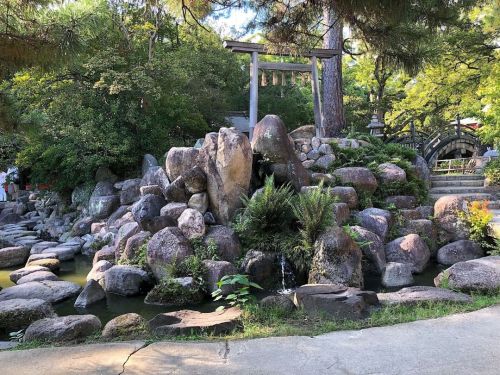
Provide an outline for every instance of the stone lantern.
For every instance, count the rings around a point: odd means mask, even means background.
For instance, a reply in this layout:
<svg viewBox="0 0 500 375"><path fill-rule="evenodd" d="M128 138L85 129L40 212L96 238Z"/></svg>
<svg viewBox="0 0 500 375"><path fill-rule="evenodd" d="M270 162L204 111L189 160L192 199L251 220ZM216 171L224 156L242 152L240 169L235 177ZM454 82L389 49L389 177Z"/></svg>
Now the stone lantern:
<svg viewBox="0 0 500 375"><path fill-rule="evenodd" d="M384 134L383 129L385 125L381 122L379 120L377 115L373 113L371 120L371 121L367 127L370 131L370 135L381 138L385 135Z"/></svg>

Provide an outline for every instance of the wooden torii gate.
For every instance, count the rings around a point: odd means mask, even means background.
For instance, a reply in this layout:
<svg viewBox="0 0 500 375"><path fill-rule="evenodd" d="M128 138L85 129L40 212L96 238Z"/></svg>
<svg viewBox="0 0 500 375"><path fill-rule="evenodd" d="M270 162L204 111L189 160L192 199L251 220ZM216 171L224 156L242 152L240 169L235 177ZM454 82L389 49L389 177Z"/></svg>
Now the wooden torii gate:
<svg viewBox="0 0 500 375"><path fill-rule="evenodd" d="M317 137L323 137L325 134L323 123L323 115L318 72L317 59L328 59L341 53L339 50L331 49L313 49L301 52L300 56L310 58L311 64L283 63L259 62L259 54L267 55L288 56L297 56L298 54L294 53L287 47L276 50L269 48L262 44L225 40L223 46L234 52L251 54L250 75L250 94L249 117L249 134L250 140L252 140L254 128L257 122L258 102L258 79L259 69L264 70L282 71L303 72L309 72L312 76L311 80L314 106L314 114L316 133Z"/></svg>

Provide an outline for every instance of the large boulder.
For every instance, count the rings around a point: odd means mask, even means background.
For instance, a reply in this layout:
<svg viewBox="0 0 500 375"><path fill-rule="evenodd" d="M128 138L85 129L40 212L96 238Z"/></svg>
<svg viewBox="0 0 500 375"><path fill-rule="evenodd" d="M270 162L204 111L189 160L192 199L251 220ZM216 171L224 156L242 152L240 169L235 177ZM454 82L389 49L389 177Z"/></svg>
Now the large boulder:
<svg viewBox="0 0 500 375"><path fill-rule="evenodd" d="M139 199L140 195L141 179L131 179L123 182L120 194L120 205L128 205L133 203Z"/></svg>
<svg viewBox="0 0 500 375"><path fill-rule="evenodd" d="M456 263L452 266L439 274L434 280L435 285L465 292L490 292L497 293L500 289L500 256L489 256L482 258Z"/></svg>
<svg viewBox="0 0 500 375"><path fill-rule="evenodd" d="M406 173L403 169L392 163L383 163L378 166L380 183L384 184L388 184L398 182L406 182Z"/></svg>
<svg viewBox="0 0 500 375"><path fill-rule="evenodd" d="M102 287L96 280L90 279L86 284L82 291L75 301L74 306L77 308L84 308L88 307L88 306L106 298L106 294Z"/></svg>
<svg viewBox="0 0 500 375"><path fill-rule="evenodd" d="M90 198L89 203L89 215L93 218L98 220L106 218L110 216L113 212L119 205L119 196L117 195L112 183L108 181L102 181L98 182Z"/></svg>
<svg viewBox="0 0 500 375"><path fill-rule="evenodd" d="M15 299L34 299L32 298L42 299L51 303L56 303L75 296L79 294L81 288L79 285L66 281L34 281L6 288L0 291L0 301Z"/></svg>
<svg viewBox="0 0 500 375"><path fill-rule="evenodd" d="M264 160L270 164L270 170L275 176L276 181L280 183L290 182L296 191L300 191L302 186L306 186L310 184L309 174L300 161L295 153L294 147L289 138L287 132L285 125L279 117L274 115L266 115L260 122L256 124L253 135L252 144L253 152L261 155Z"/></svg>
<svg viewBox="0 0 500 375"><path fill-rule="evenodd" d="M209 206L209 203L208 194L205 192L201 193L199 193L193 194L190 198L188 202L188 207L196 210L203 214L206 212Z"/></svg>
<svg viewBox="0 0 500 375"><path fill-rule="evenodd" d="M362 167L346 167L337 169L333 173L333 175L338 177L342 184L350 184L359 192L373 193L377 189L378 185L377 181L374 175L370 169Z"/></svg>
<svg viewBox="0 0 500 375"><path fill-rule="evenodd" d="M395 196L390 196L385 199L385 204L388 205L394 205L395 208L400 209L412 209L416 207L417 202L415 197L410 195L397 195Z"/></svg>
<svg viewBox="0 0 500 375"><path fill-rule="evenodd" d="M407 263L412 266L412 272L417 273L423 272L430 258L430 251L427 245L418 234L411 234L398 238L388 243L385 248L387 262Z"/></svg>
<svg viewBox="0 0 500 375"><path fill-rule="evenodd" d="M359 222L359 225L367 229L376 234L384 241L389 233L390 228L392 224L392 215L389 211L377 208L368 208L355 215Z"/></svg>
<svg viewBox="0 0 500 375"><path fill-rule="evenodd" d="M10 332L25 328L33 322L48 317L52 317L56 315L50 303L44 300L43 299L32 299L12 299L0 302L0 331Z"/></svg>
<svg viewBox="0 0 500 375"><path fill-rule="evenodd" d="M79 341L101 329L101 322L96 316L92 315L67 315L69 316L50 318L45 318L32 323L26 330L24 337L24 342L36 341L57 342L70 341L68 342Z"/></svg>
<svg viewBox="0 0 500 375"><path fill-rule="evenodd" d="M425 219L419 219L415 220L410 220L406 221L405 225L399 231L401 236L403 236L414 233L419 235L427 244L431 252L431 256L435 256L438 247L437 232L435 226L431 220Z"/></svg>
<svg viewBox="0 0 500 375"><path fill-rule="evenodd" d="M137 202L133 205L132 210L132 214L135 221L141 225L144 220L150 218L160 216L160 210L166 203L164 198L157 195L149 194L144 196Z"/></svg>
<svg viewBox="0 0 500 375"><path fill-rule="evenodd" d="M142 229L147 232L154 234L166 227L171 227L177 225L177 221L171 217L165 216L156 216L156 217L144 219L142 222Z"/></svg>
<svg viewBox="0 0 500 375"><path fill-rule="evenodd" d="M334 203L333 206L333 214L335 222L338 226L342 226L346 224L349 220L350 218L350 210L348 205L349 204L340 202L341 203Z"/></svg>
<svg viewBox="0 0 500 375"><path fill-rule="evenodd" d="M179 264L188 256L193 255L193 251L189 242L179 228L173 227L167 227L154 235L148 243L147 256L147 261L153 273L158 280L166 276L166 267L169 265L174 263Z"/></svg>
<svg viewBox="0 0 500 375"><path fill-rule="evenodd" d="M254 250L249 250L245 255L241 267L241 272L249 276L250 280L265 288L269 288L274 287L278 280L279 276L279 271L277 259L275 253L265 252Z"/></svg>
<svg viewBox="0 0 500 375"><path fill-rule="evenodd" d="M126 243L124 251L121 256L127 259L133 259L138 253L140 248L147 243L151 236L151 233L148 231L142 231L137 233L129 238Z"/></svg>
<svg viewBox="0 0 500 375"><path fill-rule="evenodd" d="M127 242L129 238L136 234L140 232L139 224L135 222L131 222L121 226L115 238L115 244L114 242L115 250L115 255L116 259L120 259L121 255L125 248Z"/></svg>
<svg viewBox="0 0 500 375"><path fill-rule="evenodd" d="M451 303L472 303L472 298L465 294L452 291L447 289L424 286L414 286L410 287L404 288L396 292L388 293L379 293L378 296L380 303L386 305L418 305L424 303L434 303L438 302Z"/></svg>
<svg viewBox="0 0 500 375"><path fill-rule="evenodd" d="M230 262L234 262L240 257L241 253L241 246L238 237L234 231L234 230L229 227L220 225L216 225L214 226L210 226L203 241L206 246L208 246L212 243L216 245L217 249L217 254L221 260L224 260Z"/></svg>
<svg viewBox="0 0 500 375"><path fill-rule="evenodd" d="M228 224L242 204L241 199L242 195L248 194L252 172L252 150L248 138L234 129L226 128L221 128L218 133L210 133L206 135L203 147L200 151L200 161L207 178L207 191L209 196L210 206L210 210L215 216L220 224Z"/></svg>
<svg viewBox="0 0 500 375"><path fill-rule="evenodd" d="M362 253L354 240L339 227L330 227L320 236L314 245L314 255L309 276L309 284L338 284L357 287L363 287L363 277L361 265Z"/></svg>
<svg viewBox="0 0 500 375"><path fill-rule="evenodd" d="M127 296L137 295L145 292L150 283L150 281L147 272L137 267L124 265L116 265L105 271L104 278L104 287L106 292Z"/></svg>
<svg viewBox="0 0 500 375"><path fill-rule="evenodd" d="M173 202L166 204L160 211L160 216L168 216L174 219L175 220L177 220L184 211L188 208L186 203L174 202Z"/></svg>
<svg viewBox="0 0 500 375"><path fill-rule="evenodd" d="M414 281L412 273L412 268L411 264L406 263L402 263L388 262L383 272L382 279L382 285L385 287L400 287L409 285L413 284Z"/></svg>
<svg viewBox="0 0 500 375"><path fill-rule="evenodd" d="M205 191L207 186L207 178L203 170L199 166L195 166L183 174L184 182L186 191L191 194L195 194L200 193Z"/></svg>
<svg viewBox="0 0 500 375"><path fill-rule="evenodd" d="M74 236L78 236L80 237L90 233L91 231L91 226L94 221L95 220L91 217L84 217L75 222L75 223L72 228L72 233Z"/></svg>
<svg viewBox="0 0 500 375"><path fill-rule="evenodd" d="M478 243L468 240L459 240L446 245L440 248L437 253L437 261L441 264L445 265L450 266L456 263L466 261L483 257L485 254L481 247Z"/></svg>
<svg viewBox="0 0 500 375"><path fill-rule="evenodd" d="M144 318L139 315L135 313L128 313L116 317L108 322L105 326L102 332L102 337L110 339L122 337L135 338L142 335L146 332L147 326L147 322Z"/></svg>
<svg viewBox="0 0 500 375"><path fill-rule="evenodd" d="M377 295L373 292L369 291L362 291L356 288L349 288L341 285L329 284L307 284L296 289L293 296L293 301L296 306L301 309L312 315L327 315L340 320L353 320L365 318L369 315L370 306L378 305Z"/></svg>
<svg viewBox="0 0 500 375"><path fill-rule="evenodd" d="M28 247L20 246L16 246L14 247L8 247L0 249L0 268L5 268L20 265L25 263L30 253L30 249Z"/></svg>
<svg viewBox="0 0 500 375"><path fill-rule="evenodd" d="M186 238L190 239L194 239L203 237L205 233L206 228L203 216L199 211L191 208L187 208L181 215L178 220L178 226Z"/></svg>
<svg viewBox="0 0 500 375"><path fill-rule="evenodd" d="M336 186L331 189L331 191L332 195L336 196L341 202L348 204L349 208L352 209L356 209L358 205L358 196L355 189L353 187L347 186Z"/></svg>
<svg viewBox="0 0 500 375"><path fill-rule="evenodd" d="M413 163L415 167L415 172L418 178L420 178L425 184L428 188L430 185L430 180L431 172L428 166L426 161L422 156L418 155L414 159Z"/></svg>
<svg viewBox="0 0 500 375"><path fill-rule="evenodd" d="M100 260L94 264L92 268L88 273L86 278L87 282L91 280L97 281L101 286L104 286L104 276L106 271L110 269L113 265L112 263L106 260Z"/></svg>
<svg viewBox="0 0 500 375"><path fill-rule="evenodd" d="M153 166L148 169L142 178L140 186L150 186L155 185L159 186L164 195L169 186L170 182L164 170L159 166Z"/></svg>
<svg viewBox="0 0 500 375"><path fill-rule="evenodd" d="M172 181L183 175L197 165L197 161L199 153L199 149L192 147L172 147L168 152L165 164L165 168L168 178Z"/></svg>
<svg viewBox="0 0 500 375"><path fill-rule="evenodd" d="M188 202L188 195L185 187L184 176L180 176L171 183L165 191L164 195L166 200L169 202Z"/></svg>
<svg viewBox="0 0 500 375"><path fill-rule="evenodd" d="M466 209L466 201L462 196L454 195L440 197L434 204L434 218L439 230L440 242L449 242L468 238L468 234L466 229L460 221L458 217L458 212L464 212Z"/></svg>
<svg viewBox="0 0 500 375"><path fill-rule="evenodd" d="M157 159L152 155L150 154L145 154L143 158L142 165L142 176L143 176L147 173L150 168L157 167L159 166Z"/></svg>
<svg viewBox="0 0 500 375"><path fill-rule="evenodd" d="M205 270L204 278L208 292L211 293L218 289L218 281L223 277L229 275L233 275L237 274L237 270L234 265L226 261L204 260L203 263ZM225 285L222 289L223 294L227 294L233 290L234 290L233 286Z"/></svg>
<svg viewBox="0 0 500 375"><path fill-rule="evenodd" d="M352 226L351 229L356 237L356 240L359 244L364 256L373 267L369 267L370 271L375 271L376 273L381 274L386 266L386 258L385 253L384 244L380 237L374 233L360 226Z"/></svg>

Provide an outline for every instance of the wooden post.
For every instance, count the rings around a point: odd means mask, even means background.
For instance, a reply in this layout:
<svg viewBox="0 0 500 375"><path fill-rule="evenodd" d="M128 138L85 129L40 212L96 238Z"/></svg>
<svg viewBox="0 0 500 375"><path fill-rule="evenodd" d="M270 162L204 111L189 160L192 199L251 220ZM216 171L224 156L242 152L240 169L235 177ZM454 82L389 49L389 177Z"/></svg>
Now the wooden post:
<svg viewBox="0 0 500 375"><path fill-rule="evenodd" d="M316 137L323 137L325 133L323 128L322 109L320 93L319 84L317 64L317 60L316 56L311 56L312 74L312 81L311 79L314 108L314 114L316 133Z"/></svg>
<svg viewBox="0 0 500 375"><path fill-rule="evenodd" d="M258 52L254 51L251 55L250 74L250 95L249 118L249 138L252 142L254 128L257 122L258 110L258 70L259 66L258 59Z"/></svg>

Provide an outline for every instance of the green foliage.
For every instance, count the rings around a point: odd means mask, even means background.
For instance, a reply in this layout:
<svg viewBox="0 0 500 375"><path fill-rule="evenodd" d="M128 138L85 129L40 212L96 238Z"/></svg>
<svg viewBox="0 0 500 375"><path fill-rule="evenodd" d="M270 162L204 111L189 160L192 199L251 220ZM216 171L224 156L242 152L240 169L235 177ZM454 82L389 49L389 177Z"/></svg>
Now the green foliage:
<svg viewBox="0 0 500 375"><path fill-rule="evenodd" d="M123 265L131 265L146 269L148 268L147 257L147 243L146 243L142 245L141 245L138 250L134 257L131 259L125 258L122 254L122 256L119 260L118 264Z"/></svg>
<svg viewBox="0 0 500 375"><path fill-rule="evenodd" d="M166 12L166 7L150 7L144 2L130 2L124 7L115 7L114 3L101 0L84 1L85 13L73 2L52 9L56 23L66 24L66 18L73 19L82 27L77 38L82 48L77 56L46 70L38 66L20 71L0 85L0 96L9 108L12 119L22 134L23 146L17 157L18 164L30 172L32 182L51 183L58 191L68 191L81 183L92 179L99 166L108 166L118 175L127 176L135 173L145 152L160 156L173 145L191 144L207 132L224 124L224 113L232 107L234 99L242 90L244 78L235 55L223 48L221 40L215 33L182 26L176 27L174 18ZM74 17L76 11L81 17Z"/></svg>
<svg viewBox="0 0 500 375"><path fill-rule="evenodd" d="M217 244L213 238L208 239L207 244L205 244L202 238L197 238L190 240L191 245L193 248L195 254L199 259L204 260L219 260Z"/></svg>
<svg viewBox="0 0 500 375"><path fill-rule="evenodd" d="M152 301L155 303L165 305L176 305L180 306L190 304L195 304L202 301L202 295L198 287L188 288L183 286L170 277L165 277L147 294L146 301Z"/></svg>
<svg viewBox="0 0 500 375"><path fill-rule="evenodd" d="M288 247L290 243L290 237L295 237L291 231L293 220L293 215L291 203L293 194L290 185L276 187L274 181L274 175L266 178L264 186L261 191L255 193L252 198L244 197L243 202L245 206L244 210L237 216L233 224L235 230L238 234L245 248L250 248L267 251L284 252Z"/></svg>
<svg viewBox="0 0 500 375"><path fill-rule="evenodd" d="M218 289L211 294L215 301L223 300L232 307L239 307L241 308L254 301L254 297L251 295L250 288L263 289L257 284L250 281L247 275L235 274L237 275L227 275L222 277L217 283ZM230 293L225 296L222 289L225 285L235 289ZM223 305L216 310L224 309Z"/></svg>
<svg viewBox="0 0 500 375"><path fill-rule="evenodd" d="M23 146L22 143L22 139L17 134L10 132L2 132L0 129L0 171L6 171L8 167L15 164L16 155Z"/></svg>
<svg viewBox="0 0 500 375"><path fill-rule="evenodd" d="M377 165L388 162L395 164L405 171L407 178L407 182L395 182L387 184L380 184L378 188L372 196L359 192L359 203L361 208L365 208L374 206L383 207L385 198L392 195L412 195L416 197L418 203L422 204L428 200L428 191L424 181L419 179L414 170L412 163L416 156L416 152L413 150L398 144L392 143L385 144L379 139L366 135L361 135L353 132L350 136L368 141L369 145L357 148L341 148L335 143L331 144L334 150L336 157L336 161L330 166L330 171L343 167L368 167L376 175L378 174Z"/></svg>
<svg viewBox="0 0 500 375"><path fill-rule="evenodd" d="M329 188L324 189L322 181L317 188L308 190L304 193L298 194L292 202L292 210L299 227L299 231L301 238L300 244L289 248L285 253L288 259L301 271L307 272L311 263L314 252L314 244L319 234L329 226L334 223L333 210L333 204L337 201L336 197L332 195Z"/></svg>
<svg viewBox="0 0 500 375"><path fill-rule="evenodd" d="M497 158L490 161L489 161L484 170L484 173L486 177L490 180L491 184L496 185L500 185L500 158Z"/></svg>
<svg viewBox="0 0 500 375"><path fill-rule="evenodd" d="M489 249L495 251L496 246L492 245L493 240L488 236L488 225L494 215L489 211L488 207L489 201L474 201L467 203L466 211L457 211L457 216L467 227L469 234L469 239L478 243L485 249Z"/></svg>

